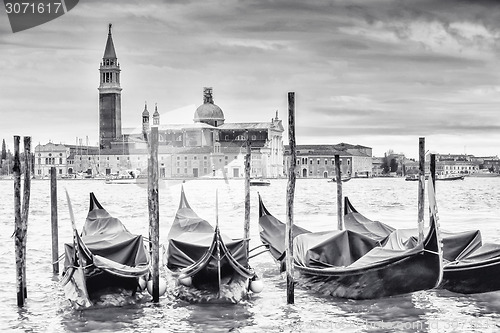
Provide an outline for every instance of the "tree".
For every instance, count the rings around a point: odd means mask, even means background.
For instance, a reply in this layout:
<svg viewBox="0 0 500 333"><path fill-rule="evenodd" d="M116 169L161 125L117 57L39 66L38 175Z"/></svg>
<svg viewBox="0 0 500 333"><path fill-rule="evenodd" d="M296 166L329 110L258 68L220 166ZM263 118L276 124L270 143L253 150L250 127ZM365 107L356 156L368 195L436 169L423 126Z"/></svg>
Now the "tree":
<svg viewBox="0 0 500 333"><path fill-rule="evenodd" d="M2 161L6 159L7 157L6 147L5 143L5 139L3 139L2 144L1 159Z"/></svg>
<svg viewBox="0 0 500 333"><path fill-rule="evenodd" d="M382 160L382 164L381 166L383 170L383 174L386 174L390 172L389 160L386 154Z"/></svg>
<svg viewBox="0 0 500 333"><path fill-rule="evenodd" d="M390 171L392 172L396 172L398 169L398 163L396 159L394 158L393 157L390 161Z"/></svg>

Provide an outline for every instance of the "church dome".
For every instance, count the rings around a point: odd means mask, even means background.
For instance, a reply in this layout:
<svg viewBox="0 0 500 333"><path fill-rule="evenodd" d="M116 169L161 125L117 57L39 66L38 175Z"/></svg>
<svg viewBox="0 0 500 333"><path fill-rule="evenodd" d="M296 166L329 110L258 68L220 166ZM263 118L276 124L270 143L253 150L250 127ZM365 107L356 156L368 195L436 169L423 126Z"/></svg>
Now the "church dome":
<svg viewBox="0 0 500 333"><path fill-rule="evenodd" d="M224 115L222 109L218 106L213 103L212 92L212 88L204 88L204 104L203 104L197 108L194 114L194 122L201 122L209 124L213 126L217 126L223 124L224 120Z"/></svg>

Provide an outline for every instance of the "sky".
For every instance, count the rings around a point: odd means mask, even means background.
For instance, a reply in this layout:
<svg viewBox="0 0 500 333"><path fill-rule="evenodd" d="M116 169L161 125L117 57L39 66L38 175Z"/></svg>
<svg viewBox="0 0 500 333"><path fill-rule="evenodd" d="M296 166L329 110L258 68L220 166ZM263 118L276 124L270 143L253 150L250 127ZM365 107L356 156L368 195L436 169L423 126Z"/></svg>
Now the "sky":
<svg viewBox="0 0 500 333"><path fill-rule="evenodd" d="M49 142L75 144L79 139L95 146L98 140L98 103L99 65L103 56L110 22L121 72L123 128L139 128L145 101L151 111L157 102L162 124L192 123L195 110L203 101L203 87L212 87L214 102L222 108L227 122L269 122L277 111L285 126L284 144L288 144L287 125L287 93L295 92L296 144L334 144L342 142L372 147L374 156L382 156L389 150L418 159L418 137L425 137L426 150L436 153L471 154L478 156L500 156L500 1L418 0L347 0L343 1L263 0L207 0L201 1L167 0L81 0L75 8L54 21L13 34L5 11L0 11L0 139L5 139L8 148L13 149L13 135L31 136L34 144Z"/></svg>

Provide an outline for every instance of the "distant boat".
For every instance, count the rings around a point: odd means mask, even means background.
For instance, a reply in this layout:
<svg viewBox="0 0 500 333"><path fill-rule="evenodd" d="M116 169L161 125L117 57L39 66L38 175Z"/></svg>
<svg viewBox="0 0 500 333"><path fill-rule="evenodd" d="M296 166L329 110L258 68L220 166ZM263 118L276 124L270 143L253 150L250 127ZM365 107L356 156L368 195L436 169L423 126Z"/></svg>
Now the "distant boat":
<svg viewBox="0 0 500 333"><path fill-rule="evenodd" d="M464 180L464 176L463 175L453 174L446 174L444 175L438 175L436 176L436 180L443 180L447 181L452 180Z"/></svg>
<svg viewBox="0 0 500 333"><path fill-rule="evenodd" d="M419 179L419 175L417 174L411 174L413 175L408 175L405 177L405 181L418 181ZM427 174L425 177L425 180L428 180L429 176Z"/></svg>
<svg viewBox="0 0 500 333"><path fill-rule="evenodd" d="M147 175L142 175L136 170L128 170L124 173L121 173L117 175L111 176L107 176L105 180L106 185L107 184L146 184L148 183L148 179Z"/></svg>
<svg viewBox="0 0 500 333"><path fill-rule="evenodd" d="M479 171L481 172L473 173L472 173L467 176L472 177L500 177L500 173L489 172Z"/></svg>
<svg viewBox="0 0 500 333"><path fill-rule="evenodd" d="M346 182L350 180L351 178L351 176L343 176L345 177L341 177L341 181L344 182ZM330 180L327 182L336 182L336 178L335 177Z"/></svg>
<svg viewBox="0 0 500 333"><path fill-rule="evenodd" d="M260 178L258 179L251 179L250 182L250 186L269 186L271 184L269 180Z"/></svg>

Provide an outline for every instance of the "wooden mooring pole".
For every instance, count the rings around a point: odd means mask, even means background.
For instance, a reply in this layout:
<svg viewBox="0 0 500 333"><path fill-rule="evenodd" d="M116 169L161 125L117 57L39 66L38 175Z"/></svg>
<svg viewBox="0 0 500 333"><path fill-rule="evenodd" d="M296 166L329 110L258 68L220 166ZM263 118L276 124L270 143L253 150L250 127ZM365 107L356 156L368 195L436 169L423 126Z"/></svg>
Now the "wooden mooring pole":
<svg viewBox="0 0 500 333"><path fill-rule="evenodd" d="M421 137L419 140L419 174L418 197L418 241L422 242L424 238L424 214L425 192L425 138Z"/></svg>
<svg viewBox="0 0 500 333"><path fill-rule="evenodd" d="M334 159L336 172L337 194L337 204L338 230L342 230L344 229L343 220L343 198L342 189L341 168L340 157L338 154L334 155Z"/></svg>
<svg viewBox="0 0 500 333"><path fill-rule="evenodd" d="M148 161L148 192L149 224L150 231L149 231L152 255L151 254L152 264L152 282L153 286L152 291L153 302L159 302L159 210L158 177L158 127L152 126L149 140L150 154Z"/></svg>
<svg viewBox="0 0 500 333"><path fill-rule="evenodd" d="M246 145L245 168L245 205L244 228L244 239L249 240L250 238L250 188L251 166L251 144L248 130L246 130ZM249 248L247 245L247 258L249 254Z"/></svg>
<svg viewBox="0 0 500 333"><path fill-rule="evenodd" d="M50 183L51 203L51 220L52 242L52 252L53 274L59 274L59 265L58 258L59 260L58 247L58 222L57 199L57 181L56 168L51 166L51 179Z"/></svg>
<svg viewBox="0 0 500 333"><path fill-rule="evenodd" d="M31 168L32 164L31 147L31 137L27 136L23 137L24 145L24 185L23 192L22 215L22 222L23 244L22 243L23 251L23 284L24 298L27 299L26 264L26 254L27 236L27 232L29 212L30 195L31 185Z"/></svg>
<svg viewBox="0 0 500 333"><path fill-rule="evenodd" d="M286 214L287 218L286 223L286 235L285 239L286 257L287 294L287 304L294 304L294 281L293 238L293 210L295 186L296 176L295 172L296 162L295 126L295 92L288 92L288 131L290 150L290 161L288 174L287 193L286 198L287 202L286 207Z"/></svg>
<svg viewBox="0 0 500 333"><path fill-rule="evenodd" d="M14 206L15 228L14 237L15 235L15 250L16 272L16 281L17 303L18 307L23 307L27 296L26 277L26 249L27 227L29 211L29 206L31 182L31 137L24 137L24 148L25 168L24 179L23 200L21 203L21 171L20 148L20 136L14 136L14 165L13 169L14 177Z"/></svg>
<svg viewBox="0 0 500 333"><path fill-rule="evenodd" d="M435 193L436 186L435 188L436 172L436 156L435 154L431 154L430 157L430 174L433 186L434 191Z"/></svg>
<svg viewBox="0 0 500 333"><path fill-rule="evenodd" d="M14 163L13 167L14 183L14 205L15 227L15 250L16 272L16 281L17 303L18 307L23 307L25 300L23 282L24 278L23 269L24 256L23 245L22 224L21 207L21 167L19 151L20 147L20 136L14 136Z"/></svg>

